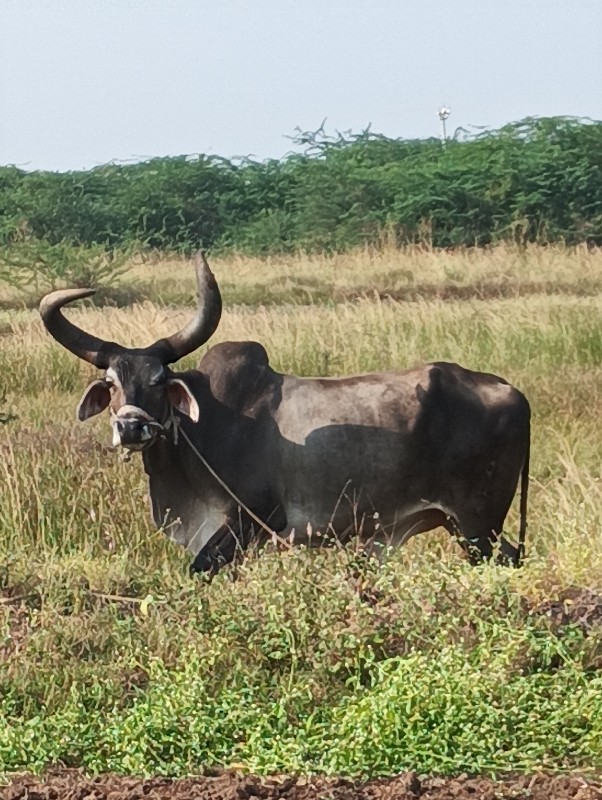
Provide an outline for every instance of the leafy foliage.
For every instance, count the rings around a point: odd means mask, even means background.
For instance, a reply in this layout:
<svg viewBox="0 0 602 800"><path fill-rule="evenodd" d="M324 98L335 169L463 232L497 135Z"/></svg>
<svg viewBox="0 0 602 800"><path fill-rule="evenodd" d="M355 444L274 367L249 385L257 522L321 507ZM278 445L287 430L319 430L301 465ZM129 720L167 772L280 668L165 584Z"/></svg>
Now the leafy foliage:
<svg viewBox="0 0 602 800"><path fill-rule="evenodd" d="M153 159L141 164L111 164L79 173L24 172L13 167L0 168L0 239L9 244L23 228L55 245L65 241L78 245L128 246L141 244L155 248L189 251L200 246L262 254L299 250L344 250L361 244L377 245L384 236L399 243L418 242L440 247L483 245L507 239L519 242L602 242L602 123L570 118L529 118L497 130L470 134L460 131L444 148L438 139L416 140L390 139L367 130L359 134L328 136L323 131L298 133L294 141L306 151L277 160L235 162L203 155Z"/></svg>
<svg viewBox="0 0 602 800"><path fill-rule="evenodd" d="M125 271L127 263L132 254L132 247L108 248L98 244L87 245L73 244L66 240L54 243L28 235L8 245L0 246L0 278L11 286L18 288L27 286L34 289L38 292L52 290L59 284L66 284L72 287L89 287L94 288L106 284L110 284Z"/></svg>

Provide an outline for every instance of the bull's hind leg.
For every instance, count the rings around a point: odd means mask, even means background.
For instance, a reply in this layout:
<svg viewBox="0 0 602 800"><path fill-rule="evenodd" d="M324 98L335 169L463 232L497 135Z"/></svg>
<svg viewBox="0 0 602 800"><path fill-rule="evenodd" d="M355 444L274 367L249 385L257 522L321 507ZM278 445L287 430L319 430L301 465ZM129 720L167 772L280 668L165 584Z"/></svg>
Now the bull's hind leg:
<svg viewBox="0 0 602 800"><path fill-rule="evenodd" d="M456 537L472 564L477 564L490 559L496 554L498 563L509 566L517 563L518 551L503 535L503 526L515 492L515 485L500 486L499 484L489 492L475 495L463 504L454 520L446 527Z"/></svg>
<svg viewBox="0 0 602 800"><path fill-rule="evenodd" d="M499 563L508 566L515 564L518 555L517 548L508 541L501 533L502 523L489 521L479 518L463 518L461 522L454 521L446 526L458 542L466 554L471 564L476 565L492 558L499 542L499 549L497 557Z"/></svg>
<svg viewBox="0 0 602 800"><path fill-rule="evenodd" d="M518 479L524 457L514 441L506 446L498 445L495 459L474 465L470 483L471 489L467 495L465 486L460 486L453 497L453 502L449 505L455 510L454 533L471 562L475 564L491 559L495 554L499 563L506 565L517 565L519 556L518 549L503 536L504 523L517 489Z"/></svg>
<svg viewBox="0 0 602 800"><path fill-rule="evenodd" d="M455 540L464 552L471 564L476 565L485 560L489 560L493 553L493 545L487 538L479 535L472 535L466 533L467 528L466 524L461 525L455 517L448 516L444 524L445 528ZM470 530L473 534L476 529L470 526Z"/></svg>

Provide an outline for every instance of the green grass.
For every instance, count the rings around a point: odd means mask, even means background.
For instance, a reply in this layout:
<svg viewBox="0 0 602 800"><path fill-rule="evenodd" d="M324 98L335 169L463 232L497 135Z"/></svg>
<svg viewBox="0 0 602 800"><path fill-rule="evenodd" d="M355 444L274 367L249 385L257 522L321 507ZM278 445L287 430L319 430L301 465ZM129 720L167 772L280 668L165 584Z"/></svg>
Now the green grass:
<svg viewBox="0 0 602 800"><path fill-rule="evenodd" d="M299 771L375 775L413 769L426 773L499 772L510 769L602 770L602 635L594 616L577 613L578 602L566 600L567 619L561 625L537 609L575 587L588 589L594 606L602 608L602 451L597 410L602 384L602 297L542 292L504 299L396 302L367 298L352 302L227 307L215 340L255 338L266 345L274 367L303 374L337 374L406 366L432 359L448 359L503 375L526 393L534 410L527 562L519 572L490 565L471 569L443 531L418 536L380 567L357 560L354 550L251 554L234 579L226 570L209 585L187 577L188 557L148 521L145 477L138 460L123 464L108 445L111 433L105 417L82 426L74 420L75 404L94 371L48 340L33 312L3 312L0 323L12 326L0 353L6 396L1 409L17 417L0 428L0 772L37 771L57 762L99 772L183 775L214 765L236 764L260 773ZM177 327L190 311L149 304L131 308L81 309L72 316L90 330L127 343L144 343ZM534 251L526 268L531 280L546 279L553 254ZM589 270L584 254L563 254L567 282ZM449 254L430 254L429 280L448 269ZM472 266L474 282L497 267L484 252ZM506 523L510 537L518 530L516 507ZM589 265L592 282L601 277L595 252ZM361 285L371 283L368 267Z"/></svg>

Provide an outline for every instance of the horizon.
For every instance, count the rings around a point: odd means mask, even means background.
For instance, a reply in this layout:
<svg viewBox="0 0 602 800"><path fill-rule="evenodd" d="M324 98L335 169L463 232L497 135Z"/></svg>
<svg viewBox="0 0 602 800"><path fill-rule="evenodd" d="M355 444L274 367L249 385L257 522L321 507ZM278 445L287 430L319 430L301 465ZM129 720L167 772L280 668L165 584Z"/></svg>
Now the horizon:
<svg viewBox="0 0 602 800"><path fill-rule="evenodd" d="M116 159L79 169L58 169L30 168L26 166L13 164L0 164L0 169L9 168L16 168L26 173L45 172L60 174L71 172L88 172L112 166L134 166L158 160L184 159L192 162L200 158L225 160L238 167L245 162L261 164L271 161L283 161L290 157L302 155L306 155L311 143L300 145L291 144L291 148L280 157L255 158L247 156L231 156L215 153L178 153L126 159ZM602 120L571 115L556 115L552 117L544 117L531 115L519 120L512 120L504 123L497 128L474 126L469 130L460 126L447 134L446 142L459 140L456 135L460 131L464 136L463 141L468 141L486 133L494 135L506 127L528 122L532 120L553 119L567 120L589 124L602 124ZM314 131L306 131L302 133L316 133L322 129L325 136L339 135L345 138L366 133L392 141L427 142L433 140L441 141L443 136L391 137L369 128L363 131L330 131L325 127ZM297 137L291 136L291 140Z"/></svg>

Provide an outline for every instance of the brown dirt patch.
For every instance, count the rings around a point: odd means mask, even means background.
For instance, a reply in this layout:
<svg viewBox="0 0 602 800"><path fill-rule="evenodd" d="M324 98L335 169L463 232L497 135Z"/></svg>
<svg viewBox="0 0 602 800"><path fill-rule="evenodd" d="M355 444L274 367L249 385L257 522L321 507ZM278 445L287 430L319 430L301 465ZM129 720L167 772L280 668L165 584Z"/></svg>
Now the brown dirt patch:
<svg viewBox="0 0 602 800"><path fill-rule="evenodd" d="M174 780L166 778L141 779L115 776L103 776L93 779L85 779L78 770L62 770L47 775L43 780L28 776L20 777L0 790L0 800L145 800L251 800L258 797L264 800L419 800L462 800L466 798L485 800L501 800L523 798L534 800L600 800L602 796L602 783L577 775L525 775L494 781L486 778L462 776L451 778L420 778L413 773L361 782L338 778L261 778L228 772L220 772L202 777Z"/></svg>
<svg viewBox="0 0 602 800"><path fill-rule="evenodd" d="M31 607L39 607L39 594L26 584L19 584L14 586L0 588L0 628L4 635L0 643L0 662L24 649L30 632L30 616Z"/></svg>
<svg viewBox="0 0 602 800"><path fill-rule="evenodd" d="M531 614L547 618L550 622L553 628L561 628L570 624L575 624L579 626L586 632L602 629L602 595L590 589L578 587L570 587L559 594L557 599L543 602L531 610Z"/></svg>

